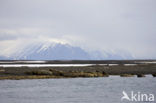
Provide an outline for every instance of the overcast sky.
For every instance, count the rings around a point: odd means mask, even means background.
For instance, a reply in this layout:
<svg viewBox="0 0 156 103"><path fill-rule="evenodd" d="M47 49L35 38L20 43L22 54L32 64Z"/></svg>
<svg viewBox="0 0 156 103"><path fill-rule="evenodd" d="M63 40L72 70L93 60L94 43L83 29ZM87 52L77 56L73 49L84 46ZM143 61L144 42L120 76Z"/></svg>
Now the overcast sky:
<svg viewBox="0 0 156 103"><path fill-rule="evenodd" d="M8 55L18 50L23 47L34 43L52 41L64 43L68 43L74 46L79 46L87 50L110 51L126 51L132 54L136 58L140 59L145 58L149 59L152 58L156 58L156 0L0 0L0 55Z"/></svg>

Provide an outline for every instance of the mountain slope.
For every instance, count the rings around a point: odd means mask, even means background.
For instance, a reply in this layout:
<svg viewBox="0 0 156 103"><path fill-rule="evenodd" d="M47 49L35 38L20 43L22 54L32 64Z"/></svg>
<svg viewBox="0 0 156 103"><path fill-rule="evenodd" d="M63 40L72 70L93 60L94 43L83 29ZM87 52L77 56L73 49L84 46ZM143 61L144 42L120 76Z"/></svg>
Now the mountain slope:
<svg viewBox="0 0 156 103"><path fill-rule="evenodd" d="M28 58L26 59L32 60L34 59L37 60L35 59L40 60L76 60L74 59L79 60L85 60L90 59L90 55L86 52L80 48L78 47L73 47L69 45L56 44L55 46L50 46L47 48L43 48L42 50L40 49L34 53L32 53L26 57Z"/></svg>
<svg viewBox="0 0 156 103"><path fill-rule="evenodd" d="M79 47L75 47L68 44L54 43L50 44L48 43L46 44L39 44L31 45L20 50L14 54L12 55L8 58L3 57L3 58L0 57L1 60L4 60L4 58L10 60L14 59L15 60L103 60L120 59L132 59L132 56L130 54L126 53L121 53L119 56L119 53L106 53L108 52L102 53L98 51L90 52L86 52L86 51ZM104 54L106 55L103 55Z"/></svg>

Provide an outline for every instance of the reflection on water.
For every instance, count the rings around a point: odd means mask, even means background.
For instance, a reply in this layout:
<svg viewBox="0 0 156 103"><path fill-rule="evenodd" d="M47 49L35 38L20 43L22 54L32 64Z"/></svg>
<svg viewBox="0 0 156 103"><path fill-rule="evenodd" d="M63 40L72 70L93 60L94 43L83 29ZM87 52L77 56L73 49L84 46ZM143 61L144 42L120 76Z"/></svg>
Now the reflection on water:
<svg viewBox="0 0 156 103"><path fill-rule="evenodd" d="M156 96L156 79L151 76L148 76L144 78L140 78L134 77L123 78L116 76L110 76L112 77L100 78L80 78L60 79L46 79L26 80L1 80L0 83L0 103L119 103L121 102L122 92L123 90L129 93L130 91L146 93L152 93ZM124 101L124 103L129 103L131 102Z"/></svg>

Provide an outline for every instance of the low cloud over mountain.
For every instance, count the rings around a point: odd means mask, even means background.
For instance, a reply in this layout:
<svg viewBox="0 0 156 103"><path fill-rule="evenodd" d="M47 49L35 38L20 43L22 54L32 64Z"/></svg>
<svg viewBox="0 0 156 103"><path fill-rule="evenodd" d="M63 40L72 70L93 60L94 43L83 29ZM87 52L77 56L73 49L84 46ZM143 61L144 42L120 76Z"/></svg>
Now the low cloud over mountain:
<svg viewBox="0 0 156 103"><path fill-rule="evenodd" d="M14 60L94 60L117 59L132 59L132 56L128 53L118 53L120 54L115 53L111 53L96 51L90 52L86 51L83 49L79 47L72 46L68 44L54 43L49 43L47 44L42 44L30 45L17 52L13 54L8 57L0 57L1 60L9 59Z"/></svg>

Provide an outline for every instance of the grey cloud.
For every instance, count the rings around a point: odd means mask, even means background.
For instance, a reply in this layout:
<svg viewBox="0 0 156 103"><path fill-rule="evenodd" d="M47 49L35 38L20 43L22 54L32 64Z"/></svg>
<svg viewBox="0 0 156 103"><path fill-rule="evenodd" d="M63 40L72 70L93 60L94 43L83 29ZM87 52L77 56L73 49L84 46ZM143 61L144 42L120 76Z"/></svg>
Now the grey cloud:
<svg viewBox="0 0 156 103"><path fill-rule="evenodd" d="M4 34L1 33L0 36L0 41L9 40L13 40L17 39L17 37L12 35Z"/></svg>
<svg viewBox="0 0 156 103"><path fill-rule="evenodd" d="M14 39L13 35L14 36L20 38L36 38L40 36L52 38L59 38L63 39L71 40L73 44L74 44L91 48L96 48L100 50L117 49L122 49L126 50L135 55L139 58L144 57L152 57L156 51L155 45L156 43L156 31L155 27L156 23L156 14L155 12L156 8L155 3L156 5L156 0L112 0L80 0L76 1L70 0L26 0L16 0L12 1L8 0L0 0L0 28L5 29L17 31L17 34L9 34L5 35L1 33L0 38L2 40L6 38L10 39Z"/></svg>

